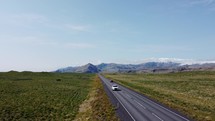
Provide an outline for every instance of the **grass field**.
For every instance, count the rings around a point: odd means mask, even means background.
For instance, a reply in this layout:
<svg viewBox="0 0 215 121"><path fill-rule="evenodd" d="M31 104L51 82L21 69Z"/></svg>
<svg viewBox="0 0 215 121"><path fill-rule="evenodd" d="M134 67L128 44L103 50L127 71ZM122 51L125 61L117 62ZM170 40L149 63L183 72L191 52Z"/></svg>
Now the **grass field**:
<svg viewBox="0 0 215 121"><path fill-rule="evenodd" d="M105 74L106 77L135 90L163 103L182 112L192 119L202 121L215 121L215 72L183 72L181 73L159 74Z"/></svg>
<svg viewBox="0 0 215 121"><path fill-rule="evenodd" d="M104 88L99 77L97 76L96 76L93 82L93 86L91 91L90 92L88 96L88 99L84 101L85 102L81 104L80 108L79 113L74 121L119 121L119 119L116 115L115 111L115 107L111 104L107 95L105 92Z"/></svg>
<svg viewBox="0 0 215 121"><path fill-rule="evenodd" d="M66 74L54 73L47 73L43 72L39 73L25 72L20 73L16 72L10 72L6 73L0 73L0 121L9 120L18 120L22 121L37 120L73 120L79 109L79 105L87 98L88 93L92 86L92 81L95 77L95 74L72 74L64 73Z"/></svg>

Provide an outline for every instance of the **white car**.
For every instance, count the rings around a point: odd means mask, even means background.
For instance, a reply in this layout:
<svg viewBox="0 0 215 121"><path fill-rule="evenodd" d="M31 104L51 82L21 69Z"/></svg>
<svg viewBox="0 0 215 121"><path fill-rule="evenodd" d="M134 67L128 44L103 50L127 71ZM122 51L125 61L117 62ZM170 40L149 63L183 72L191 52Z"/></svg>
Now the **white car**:
<svg viewBox="0 0 215 121"><path fill-rule="evenodd" d="M112 88L113 91L118 90L118 86L117 85L113 85Z"/></svg>

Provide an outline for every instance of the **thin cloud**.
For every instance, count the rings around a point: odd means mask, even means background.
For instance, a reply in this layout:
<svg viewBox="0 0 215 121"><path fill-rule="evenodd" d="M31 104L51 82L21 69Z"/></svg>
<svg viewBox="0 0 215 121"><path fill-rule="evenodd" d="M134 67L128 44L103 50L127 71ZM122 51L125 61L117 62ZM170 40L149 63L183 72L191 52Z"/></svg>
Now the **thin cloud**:
<svg viewBox="0 0 215 121"><path fill-rule="evenodd" d="M66 48L75 49L86 49L93 48L96 46L88 43L64 43L64 45Z"/></svg>
<svg viewBox="0 0 215 121"><path fill-rule="evenodd" d="M74 31L81 32L88 32L90 30L90 26L88 25L78 25L66 24L65 27Z"/></svg>
<svg viewBox="0 0 215 121"><path fill-rule="evenodd" d="M192 51L192 49L190 47L184 46L168 45L138 45L136 48L132 49L130 49L130 51L135 52L142 52L157 53L162 53L175 52L179 52Z"/></svg>
<svg viewBox="0 0 215 121"><path fill-rule="evenodd" d="M47 18L45 16L37 14L21 14L17 15L13 15L12 18L16 19L21 20L32 22L37 22L41 23L47 21Z"/></svg>
<svg viewBox="0 0 215 121"><path fill-rule="evenodd" d="M186 0L181 6L181 7L185 8L183 7L188 8L197 7L201 7L208 11L209 12L210 12L214 13L215 9L215 0Z"/></svg>
<svg viewBox="0 0 215 121"><path fill-rule="evenodd" d="M47 38L32 36L26 36L22 37L8 37L6 38L0 37L0 42L2 42L2 44L4 44L11 45L9 44L18 45L26 46L39 47L47 47L51 48L66 49L91 49L96 47L96 45L89 43L77 41L66 42L55 40L51 40ZM8 40L6 41L1 41L2 40Z"/></svg>
<svg viewBox="0 0 215 121"><path fill-rule="evenodd" d="M48 18L45 16L38 14L28 14L24 13L26 14L21 14L7 15L5 18L6 21L5 22L16 25L20 25L33 24L37 23L40 24L44 24L48 22Z"/></svg>
<svg viewBox="0 0 215 121"><path fill-rule="evenodd" d="M40 39L38 44L42 46L47 46L56 48L67 49L90 49L95 48L95 45L88 43L73 42L62 42L56 41L52 40L54 41L48 40L46 40L42 41Z"/></svg>
<svg viewBox="0 0 215 121"><path fill-rule="evenodd" d="M214 0L192 0L188 3L192 6L197 5L201 5L208 6L214 4Z"/></svg>
<svg viewBox="0 0 215 121"><path fill-rule="evenodd" d="M53 40L44 40L38 39L38 46L46 46L54 48L67 49L90 49L95 48L95 45L88 43L72 42L61 42Z"/></svg>

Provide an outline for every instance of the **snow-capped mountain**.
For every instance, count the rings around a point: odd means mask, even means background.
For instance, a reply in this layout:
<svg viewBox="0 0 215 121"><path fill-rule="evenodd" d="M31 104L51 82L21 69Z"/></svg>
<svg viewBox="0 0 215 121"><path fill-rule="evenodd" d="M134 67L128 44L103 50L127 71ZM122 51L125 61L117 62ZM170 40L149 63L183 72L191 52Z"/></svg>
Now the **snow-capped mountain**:
<svg viewBox="0 0 215 121"><path fill-rule="evenodd" d="M172 72L191 71L200 70L204 71L205 70L215 70L215 61L197 61L189 59L185 59L165 58L161 58L157 59L151 58L152 59L147 59L140 61L143 63L137 64L125 64L107 63L103 63L98 65L88 64L83 66L73 67L69 67L56 70L55 72L59 72L62 73L66 72L83 73L95 73L102 72L113 73L124 72L122 73L131 72L140 72L138 73L145 72L149 73L154 72L152 73L161 72L166 72L164 73Z"/></svg>
<svg viewBox="0 0 215 121"><path fill-rule="evenodd" d="M165 63L170 63L168 62L176 63L180 63L182 65L188 65L199 64L214 63L215 63L215 61L209 60L201 60L187 59L172 58L149 58L145 59L132 62L137 64L144 63L152 62Z"/></svg>

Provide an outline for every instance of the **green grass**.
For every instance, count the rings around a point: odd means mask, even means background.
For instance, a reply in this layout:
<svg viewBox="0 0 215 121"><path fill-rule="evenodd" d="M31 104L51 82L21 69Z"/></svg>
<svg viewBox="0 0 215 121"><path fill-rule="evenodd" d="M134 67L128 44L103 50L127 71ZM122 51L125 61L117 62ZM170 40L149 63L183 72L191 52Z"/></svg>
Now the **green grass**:
<svg viewBox="0 0 215 121"><path fill-rule="evenodd" d="M102 83L101 82L100 78L97 76L96 75L92 84L93 85L91 90L89 94L88 95L88 99L86 100L80 105L79 112L76 116L75 120L73 121L119 121L119 119L116 114L115 109L115 108L111 103L108 97L108 96L105 91Z"/></svg>
<svg viewBox="0 0 215 121"><path fill-rule="evenodd" d="M94 99L96 99L91 102L92 108L92 115L90 119L90 121L119 121L119 118L116 116L115 107L111 104L109 99L105 91L101 81L99 77L97 76L95 79L94 85L95 87L95 92Z"/></svg>
<svg viewBox="0 0 215 121"><path fill-rule="evenodd" d="M80 105L87 97L88 93L92 86L92 81L96 75L92 74L72 74L66 73L62 74L58 73L49 73L43 72L39 73L25 72L20 73L16 72L9 72L7 73L0 73L0 120L20 120L24 121L35 120L73 120L78 111Z"/></svg>
<svg viewBox="0 0 215 121"><path fill-rule="evenodd" d="M215 72L183 72L181 73L158 74L105 74L105 76L115 81L146 95L173 108L174 108L187 115L191 118L195 120L203 121L204 120L215 121Z"/></svg>

